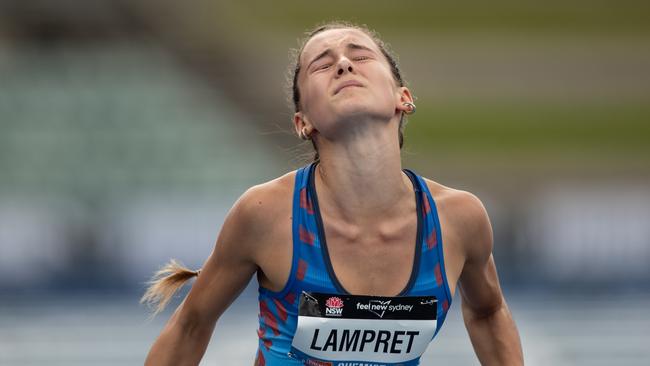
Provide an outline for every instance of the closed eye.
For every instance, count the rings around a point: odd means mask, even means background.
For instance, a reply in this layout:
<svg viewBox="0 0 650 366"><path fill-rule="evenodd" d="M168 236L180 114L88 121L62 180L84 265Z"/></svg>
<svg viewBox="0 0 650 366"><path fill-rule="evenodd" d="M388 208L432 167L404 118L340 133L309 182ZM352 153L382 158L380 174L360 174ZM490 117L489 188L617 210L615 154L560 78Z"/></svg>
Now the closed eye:
<svg viewBox="0 0 650 366"><path fill-rule="evenodd" d="M312 70L311 72L313 73L316 72L328 69L333 64L329 63L325 63L325 64L319 66L315 66Z"/></svg>

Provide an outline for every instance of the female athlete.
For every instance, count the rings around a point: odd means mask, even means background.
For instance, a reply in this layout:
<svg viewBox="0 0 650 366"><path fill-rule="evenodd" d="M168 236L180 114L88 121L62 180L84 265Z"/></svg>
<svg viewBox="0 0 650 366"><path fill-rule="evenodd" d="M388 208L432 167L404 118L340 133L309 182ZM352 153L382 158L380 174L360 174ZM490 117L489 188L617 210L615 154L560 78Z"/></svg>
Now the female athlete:
<svg viewBox="0 0 650 366"><path fill-rule="evenodd" d="M383 42L370 29L350 24L334 23L319 27L309 33L298 54L293 75L294 129L302 139L311 140L317 153L313 163L247 190L229 210L213 251L198 274L172 262L159 273L142 300L158 304L158 312L184 280L198 276L190 292L172 316L148 354L146 365L197 365L204 354L218 319L256 273L259 284L259 344L255 365L415 365L442 325L456 290L460 291L464 321L478 359L485 365L523 365L523 357L518 333L501 291L492 254L492 228L483 205L473 194L443 186L401 167L400 152L405 115L415 112L413 96L402 80L397 64Z"/></svg>

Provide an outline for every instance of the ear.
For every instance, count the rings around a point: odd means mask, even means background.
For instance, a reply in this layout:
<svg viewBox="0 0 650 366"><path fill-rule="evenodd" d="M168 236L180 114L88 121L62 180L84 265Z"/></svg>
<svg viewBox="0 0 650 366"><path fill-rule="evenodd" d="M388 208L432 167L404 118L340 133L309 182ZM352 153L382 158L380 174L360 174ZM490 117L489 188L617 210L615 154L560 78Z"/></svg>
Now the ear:
<svg viewBox="0 0 650 366"><path fill-rule="evenodd" d="M413 97L410 91L407 87L399 87L397 90L397 101L396 110L401 112L405 112L405 113L410 111L409 107L405 106L404 103L406 102L413 103L414 101Z"/></svg>
<svg viewBox="0 0 650 366"><path fill-rule="evenodd" d="M296 134L300 136L300 132L304 126L304 122L302 116L303 116L302 112L295 112L293 118L294 127Z"/></svg>
<svg viewBox="0 0 650 366"><path fill-rule="evenodd" d="M314 129L308 119L302 111L298 112L294 113L293 119L294 127L296 134L300 135L300 131L306 128L305 132L309 136Z"/></svg>

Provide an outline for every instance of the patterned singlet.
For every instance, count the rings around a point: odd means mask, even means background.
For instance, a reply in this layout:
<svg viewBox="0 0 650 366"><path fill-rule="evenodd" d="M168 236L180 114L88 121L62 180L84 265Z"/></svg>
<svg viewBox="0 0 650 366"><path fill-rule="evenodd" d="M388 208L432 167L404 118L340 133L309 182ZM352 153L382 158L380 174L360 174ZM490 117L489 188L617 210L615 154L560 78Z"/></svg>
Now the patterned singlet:
<svg viewBox="0 0 650 366"><path fill-rule="evenodd" d="M277 366L282 365L352 366L361 365L418 365L421 354L442 326L451 302L451 297L445 272L439 220L435 203L424 180L408 169L403 170L413 183L418 213L416 250L410 278L406 286L397 297L388 298L355 296L346 291L336 277L329 258L314 182L315 162L296 171L292 215L293 256L290 276L285 286L279 293L259 286L259 347L257 355L257 365ZM428 329L400 328L407 324L428 324ZM424 341L414 338L413 334L418 334L415 329L421 330ZM317 328L328 321L332 323L327 327ZM400 314L406 314L412 318L404 320ZM407 352L415 352L409 361ZM422 309L426 302L430 308Z"/></svg>

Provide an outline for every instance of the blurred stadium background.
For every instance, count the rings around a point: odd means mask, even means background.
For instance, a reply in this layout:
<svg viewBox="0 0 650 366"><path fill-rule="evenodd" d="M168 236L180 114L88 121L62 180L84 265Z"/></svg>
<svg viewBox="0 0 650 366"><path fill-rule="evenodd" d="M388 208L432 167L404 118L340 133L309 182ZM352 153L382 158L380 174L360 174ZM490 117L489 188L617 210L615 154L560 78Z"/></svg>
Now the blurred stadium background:
<svg viewBox="0 0 650 366"><path fill-rule="evenodd" d="M379 32L399 56L402 69L417 98L418 114L411 118L405 134L404 165L443 184L473 192L483 200L492 218L495 237L495 256L506 295L521 333L527 365L646 365L650 363L650 151L650 4L646 1L388 1L325 2L271 1L0 0L0 365L141 365L149 348L183 294L162 314L149 323L147 309L137 304L146 282L156 269L172 256L197 269L209 254L227 210L247 187L273 178L308 162L310 149L293 135L284 89L289 50L305 30L325 20L340 19L366 24ZM202 364L251 365L256 348L256 286L254 281L221 320ZM460 318L458 298L439 338L430 346L422 364L478 365Z"/></svg>

